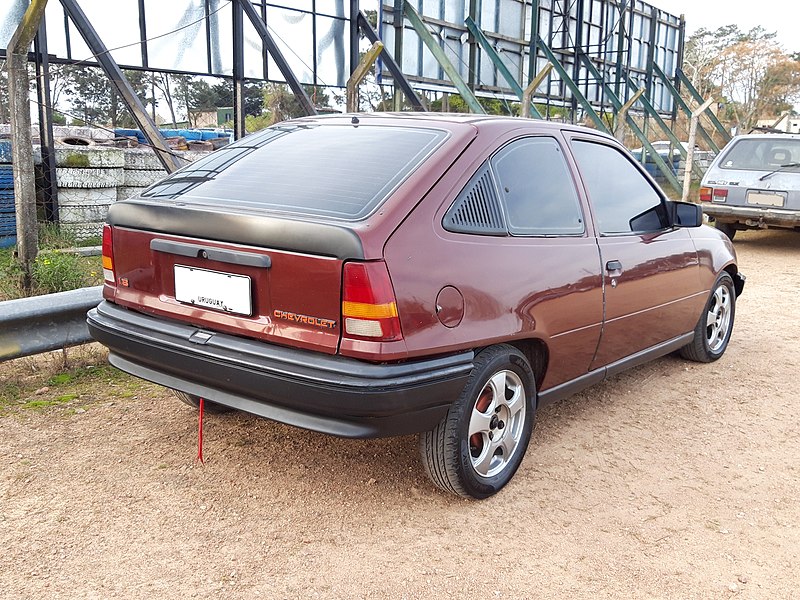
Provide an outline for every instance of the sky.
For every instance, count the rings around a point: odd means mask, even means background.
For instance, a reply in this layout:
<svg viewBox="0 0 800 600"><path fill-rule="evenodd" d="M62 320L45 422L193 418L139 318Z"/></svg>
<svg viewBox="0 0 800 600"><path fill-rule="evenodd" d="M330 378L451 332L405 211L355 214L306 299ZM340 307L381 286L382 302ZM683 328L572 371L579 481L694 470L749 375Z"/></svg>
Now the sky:
<svg viewBox="0 0 800 600"><path fill-rule="evenodd" d="M800 2L796 0L646 0L651 4L672 14L685 16L688 36L700 28L714 30L727 24L736 24L740 30L747 31L759 25L771 32L777 32L777 39L787 52L800 52Z"/></svg>

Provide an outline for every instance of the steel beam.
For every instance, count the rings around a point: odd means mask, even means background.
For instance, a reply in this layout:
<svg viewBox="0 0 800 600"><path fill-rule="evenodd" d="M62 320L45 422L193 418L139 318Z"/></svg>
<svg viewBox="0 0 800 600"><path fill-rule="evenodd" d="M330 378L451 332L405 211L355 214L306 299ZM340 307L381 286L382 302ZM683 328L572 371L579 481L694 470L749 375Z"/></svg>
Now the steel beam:
<svg viewBox="0 0 800 600"><path fill-rule="evenodd" d="M56 170L51 99L50 90L49 62L47 44L47 37L45 19L42 19L34 42L39 121L40 143L42 158L43 181L42 190L44 198L44 217L47 222L58 222L58 189L56 181Z"/></svg>
<svg viewBox="0 0 800 600"><path fill-rule="evenodd" d="M297 78L277 45L269 32L266 24L261 18L250 0L235 0L243 9L248 18L261 38L263 43L272 57L299 103L303 108L307 115L316 115L317 113L308 95Z"/></svg>
<svg viewBox="0 0 800 600"><path fill-rule="evenodd" d="M704 104L706 99L699 93L688 78L679 67L676 71L676 75L689 92L696 102L700 105ZM714 113L707 109L705 113L726 143L732 139L730 134L722 124Z"/></svg>
<svg viewBox="0 0 800 600"><path fill-rule="evenodd" d="M655 163L668 181L678 193L682 193L682 187L672 171L672 169L655 150L647 137L635 121L629 114L625 114L626 121L652 158ZM623 103L607 83L602 76L589 57L584 54L580 49L576 49L579 59L582 60L588 71L603 87L607 96L611 102L616 111L621 111L623 107Z"/></svg>
<svg viewBox="0 0 800 600"><path fill-rule="evenodd" d="M622 59L624 52L624 44L626 35L625 30L625 9L626 3L623 1L617 3L619 10L619 16L617 36L618 36L616 53L615 78L615 93L619 94L620 86L619 77L622 70ZM631 4L631 12L633 9L633 4Z"/></svg>
<svg viewBox="0 0 800 600"><path fill-rule="evenodd" d="M232 3L233 39L233 108L234 140L242 139L246 134L244 100L244 30L243 11L240 4Z"/></svg>
<svg viewBox="0 0 800 600"><path fill-rule="evenodd" d="M678 45L677 64L679 68L682 68L684 59L685 47L685 18L682 13L679 18L678 37ZM678 109L677 103L673 103L672 114L672 118L673 127L676 122ZM678 91L680 87L676 80L676 84Z"/></svg>
<svg viewBox="0 0 800 600"><path fill-rule="evenodd" d="M536 41L539 35L539 0L531 0L530 40L529 47L529 59L528 78L533 79L536 72L537 64L537 48Z"/></svg>
<svg viewBox="0 0 800 600"><path fill-rule="evenodd" d="M395 86L400 88L416 111L426 111L427 109L411 86L398 64L384 46L381 51L380 57L387 69L391 72ZM378 35L369 22L362 10L357 17L359 27L369 41L373 44L381 41ZM400 14L400 19L402 23L402 14Z"/></svg>
<svg viewBox="0 0 800 600"><path fill-rule="evenodd" d="M539 49L541 49L560 77L564 82L600 131L611 134L609 129L588 100L583 94L576 83L572 79L560 63L555 55L543 39L539 35L538 40Z"/></svg>
<svg viewBox="0 0 800 600"><path fill-rule="evenodd" d="M478 39L470 27L470 35L468 39L469 48L468 65L468 84L470 89L474 91L478 81L476 81L478 54ZM478 0L468 0L468 10L467 21L474 23L476 18L478 18Z"/></svg>
<svg viewBox="0 0 800 600"><path fill-rule="evenodd" d="M658 65L654 64L653 69L656 76L660 79L671 94L676 105L681 108L690 119L693 111L683 99L678 91L670 80ZM705 130L702 125L698 125L698 132L714 152L718 153L720 149L709 134Z"/></svg>
<svg viewBox="0 0 800 600"><path fill-rule="evenodd" d="M420 38L427 47L466 102L469 107L474 113L485 114L485 111L467 84L450 61L441 47L429 30L417 12L409 2L405 2L403 6L404 14Z"/></svg>
<svg viewBox="0 0 800 600"><path fill-rule="evenodd" d="M471 17L467 17L465 23L468 29L473 36L500 73L505 79L518 98L523 102L524 96L524 91L516 79L503 62L496 50L492 47L490 42ZM534 117L539 119L543 118L535 106L529 104L531 110Z"/></svg>
<svg viewBox="0 0 800 600"><path fill-rule="evenodd" d="M359 64L359 28L357 16L360 12L359 0L349 0L349 40L350 44L349 63L349 71L350 75L354 74Z"/></svg>
<svg viewBox="0 0 800 600"><path fill-rule="evenodd" d="M398 57L401 65L403 61L403 49L404 19L402 9L403 0L394 0L394 4L392 12L393 17L394 39L394 56ZM397 93L397 82L395 82L394 107L395 111L402 111L402 96ZM369 30L375 35L375 39L379 39L377 35L370 25ZM409 97L407 91L403 90L406 96ZM392 70L393 78L397 78ZM403 72L398 66L398 72ZM380 22L376 25L380 28ZM373 43L376 40L369 40Z"/></svg>
<svg viewBox="0 0 800 600"><path fill-rule="evenodd" d="M86 323L86 312L95 307L102 301L102 285L59 293L0 302L0 362L11 359L60 349L92 341Z"/></svg>
<svg viewBox="0 0 800 600"><path fill-rule="evenodd" d="M149 66L149 60L148 53L146 23L145 0L138 0L139 23L140 45L141 58L143 67L146 68Z"/></svg>
<svg viewBox="0 0 800 600"><path fill-rule="evenodd" d="M145 108L122 71L112 57L76 0L60 0L66 13L75 25L92 53L105 72L113 86L122 98L137 124L155 151L158 158L169 174L182 166L177 157L168 148L156 125L147 113Z"/></svg>

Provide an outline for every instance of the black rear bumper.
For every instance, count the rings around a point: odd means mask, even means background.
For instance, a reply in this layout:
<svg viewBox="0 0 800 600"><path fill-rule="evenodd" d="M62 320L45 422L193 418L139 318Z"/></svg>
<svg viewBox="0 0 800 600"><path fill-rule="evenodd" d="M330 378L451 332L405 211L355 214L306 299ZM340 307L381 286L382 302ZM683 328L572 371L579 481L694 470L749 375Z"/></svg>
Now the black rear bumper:
<svg viewBox="0 0 800 600"><path fill-rule="evenodd" d="M466 383L474 356L473 352L396 364L374 364L342 357L276 346L245 338L203 330L188 324L152 317L105 302L88 313L87 322L91 336L109 348L111 363L122 370L150 381L281 422L338 436L363 438L410 434L431 429L441 420Z"/></svg>

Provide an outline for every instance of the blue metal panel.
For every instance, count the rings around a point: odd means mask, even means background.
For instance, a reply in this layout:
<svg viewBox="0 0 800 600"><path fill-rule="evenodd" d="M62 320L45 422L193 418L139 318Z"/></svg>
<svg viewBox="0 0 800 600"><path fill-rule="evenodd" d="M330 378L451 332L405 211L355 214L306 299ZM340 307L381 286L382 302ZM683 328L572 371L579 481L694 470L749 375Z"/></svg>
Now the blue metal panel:
<svg viewBox="0 0 800 600"><path fill-rule="evenodd" d="M16 224L15 203L12 166L7 164L0 164L0 248L13 246L16 242Z"/></svg>

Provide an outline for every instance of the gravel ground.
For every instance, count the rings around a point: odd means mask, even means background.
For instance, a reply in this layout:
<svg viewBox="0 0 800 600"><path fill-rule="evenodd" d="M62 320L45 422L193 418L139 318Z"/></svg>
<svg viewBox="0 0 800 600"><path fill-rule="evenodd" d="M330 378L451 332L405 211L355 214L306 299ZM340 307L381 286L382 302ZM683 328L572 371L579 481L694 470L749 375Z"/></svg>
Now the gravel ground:
<svg viewBox="0 0 800 600"><path fill-rule="evenodd" d="M158 387L138 382L102 366L72 370L73 376L53 376L55 357L0 364L0 383L7 396L0 406L0 593L2 598L537 598L800 598L800 435L797 386L800 369L800 320L794 300L800 296L800 234L748 231L737 238L736 245L748 283L739 303L733 340L724 359L710 365L693 364L671 356L636 369L541 411L530 449L514 481L496 497L479 503L441 494L423 475L413 437L368 441L340 440L240 414L208 415L205 430L206 465L195 464L197 428L195 413ZM72 363L98 361L97 349L70 353Z"/></svg>

